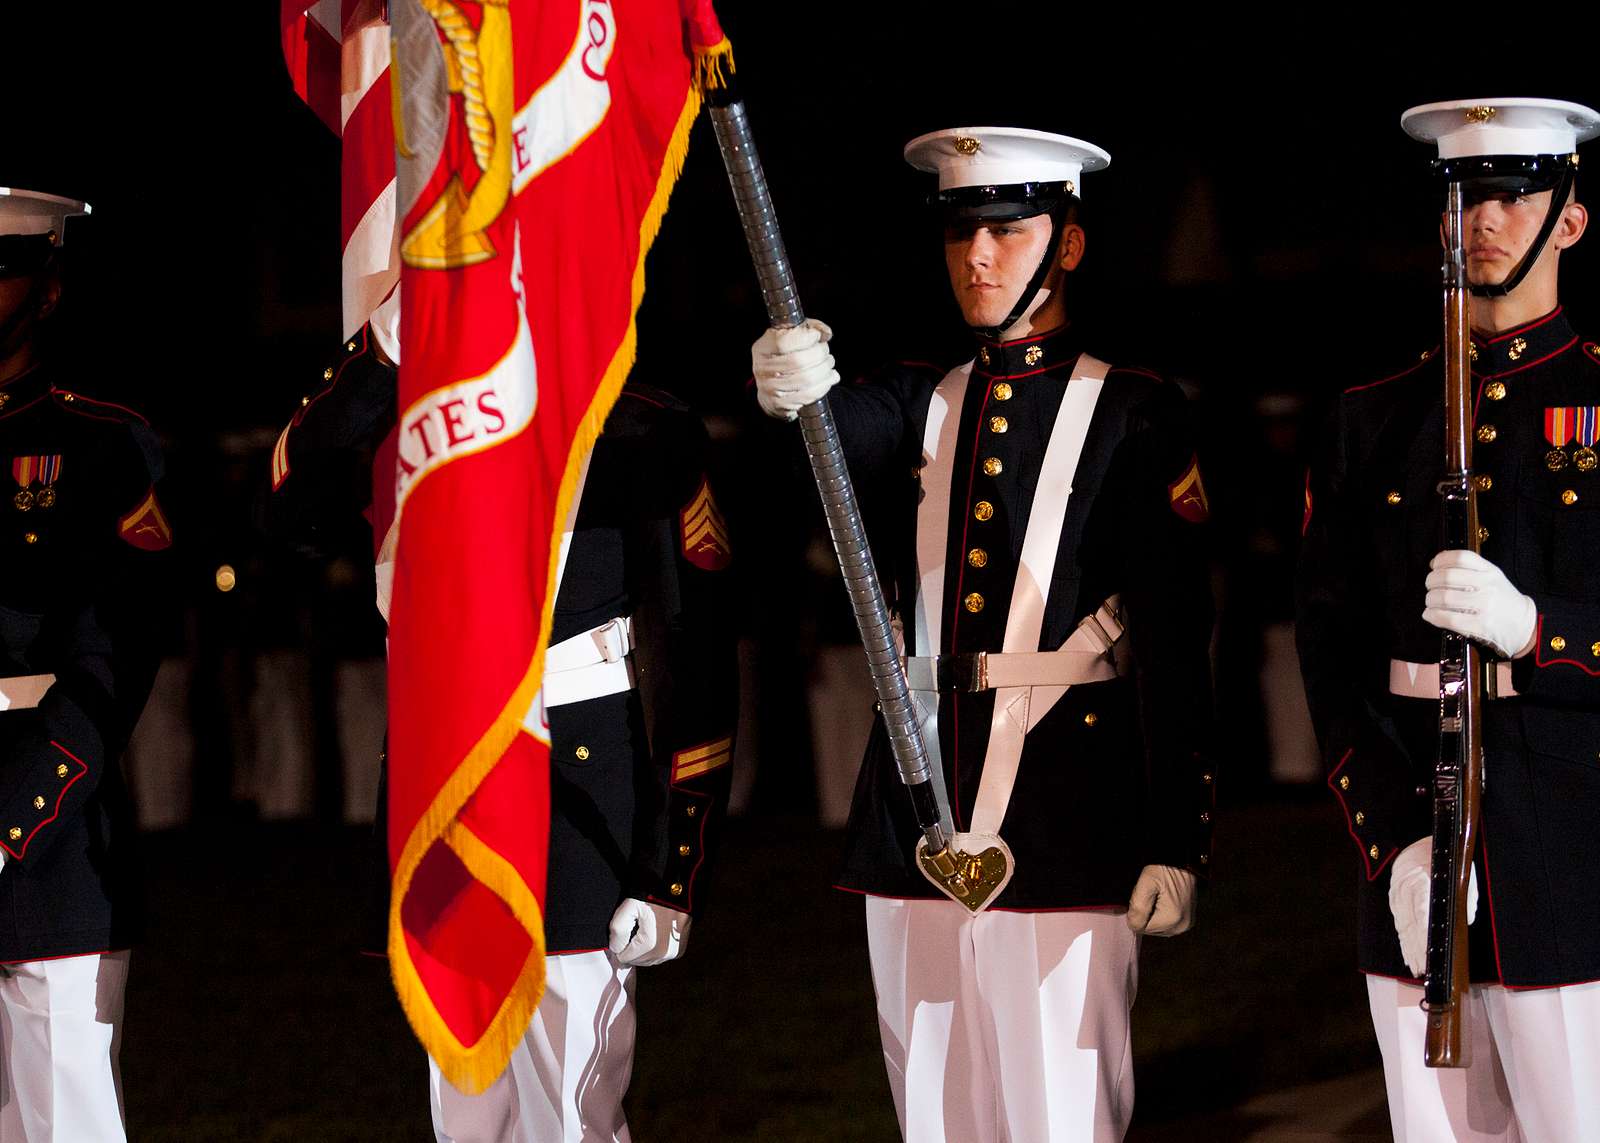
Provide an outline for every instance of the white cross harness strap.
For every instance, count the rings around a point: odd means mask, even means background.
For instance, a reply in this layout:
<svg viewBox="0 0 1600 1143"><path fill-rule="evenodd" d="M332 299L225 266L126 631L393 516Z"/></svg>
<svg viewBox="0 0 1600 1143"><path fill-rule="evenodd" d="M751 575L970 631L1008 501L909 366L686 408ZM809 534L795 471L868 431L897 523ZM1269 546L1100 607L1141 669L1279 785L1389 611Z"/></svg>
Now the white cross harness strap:
<svg viewBox="0 0 1600 1143"><path fill-rule="evenodd" d="M523 721L524 727L542 739L548 739L543 712L547 709L633 689L636 684L632 654L634 648L632 616L620 616L547 648L541 690L535 697ZM554 593L558 596L564 576L582 496L593 454L592 449L581 466L560 542Z"/></svg>
<svg viewBox="0 0 1600 1143"><path fill-rule="evenodd" d="M959 689L995 691L994 713L970 830L953 835L957 862L997 850L1005 872L979 902L959 901L976 912L1000 895L1014 870L1013 856L998 833L1011 799L1027 731L1042 719L1072 684L1111 679L1126 672L1126 653L1118 599L1114 596L1082 621L1057 652L1039 652L1044 611L1077 467L1109 365L1083 353L1073 370L1051 431L1036 487L1000 654L980 653L963 659L970 665ZM940 685L940 637L956 420L971 368L970 363L948 375L936 390L930 405L924 448L923 497L918 513L917 546L920 581L915 617L918 655L907 660L908 682L924 716L924 731L943 798L936 718Z"/></svg>

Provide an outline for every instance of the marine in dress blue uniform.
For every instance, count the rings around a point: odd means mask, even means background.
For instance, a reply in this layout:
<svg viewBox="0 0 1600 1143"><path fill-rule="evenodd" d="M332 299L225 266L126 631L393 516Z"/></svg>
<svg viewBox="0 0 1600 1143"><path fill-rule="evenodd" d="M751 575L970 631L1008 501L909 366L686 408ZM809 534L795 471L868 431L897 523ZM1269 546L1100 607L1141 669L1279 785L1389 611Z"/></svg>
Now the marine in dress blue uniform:
<svg viewBox="0 0 1600 1143"><path fill-rule="evenodd" d="M855 481L875 499L869 521L882 573L893 582L912 689L936 716L926 728L956 835L1009 851L1012 874L985 910L977 915L938 894L915 863L918 830L880 719L868 745L852 808L840 887L864 894L885 1058L902 1130L907 1140L1121 1139L1133 1110L1128 1028L1141 933L1179 933L1190 925L1195 877L1208 867L1215 770L1209 757L1211 604L1205 542L1209 507L1182 392L1150 372L1094 360L1061 301L1065 277L1078 267L1086 239L1078 217L1081 178L1110 157L1084 141L1016 128L959 128L913 139L905 151L912 165L937 174L950 280L976 338L975 359L953 370L893 365L860 384L835 387L825 326L770 332L753 349L758 393L768 414L781 416L827 393Z"/></svg>
<svg viewBox="0 0 1600 1143"><path fill-rule="evenodd" d="M707 476L708 437L697 415L664 391L630 383L620 395L593 450L572 520L557 595L544 690L551 740L552 778L549 881L546 904L547 988L540 1009L503 1077L480 1096L464 1096L432 1071L433 1122L439 1139L627 1139L621 1104L633 1060L635 967L671 960L685 948L692 918L705 904L707 859L715 849L729 796L738 680L725 581L733 557L726 525ZM275 452L269 522L279 534L316 547L317 535L367 503L374 457L395 421L395 373L366 327L347 342L285 431Z"/></svg>
<svg viewBox="0 0 1600 1143"><path fill-rule="evenodd" d="M1343 809L1358 876L1358 950L1382 1049L1396 1138L1572 1140L1600 1137L1600 1104L1589 1081L1600 1065L1600 860L1591 844L1600 795L1600 476L1594 426L1600 407L1600 345L1574 330L1556 295L1556 257L1582 235L1584 212L1569 202L1578 141L1600 131L1600 115L1584 107L1541 100L1466 100L1411 109L1403 122L1414 137L1438 142L1445 173L1465 180L1468 269L1473 288L1473 453L1482 561L1440 551L1444 425L1442 355L1434 344L1394 376L1360 382L1339 396L1308 481L1306 529L1298 579L1298 638L1307 691L1334 793ZM1505 635L1469 626L1492 660L1484 722L1485 787L1474 875L1479 899L1469 931L1471 1067L1461 1070L1424 1068L1420 948L1432 817L1431 780L1439 733L1439 623L1481 623L1475 612L1497 592ZM1465 596L1446 598L1451 563L1479 578Z"/></svg>
<svg viewBox="0 0 1600 1143"><path fill-rule="evenodd" d="M82 202L0 187L0 485L0 851L0 1140L123 1139L118 1054L128 950L142 934L142 906L133 857L135 821L119 761L153 683L159 659L153 583L173 536L155 493L162 462L153 432L138 413L78 393L72 373L41 356L37 333L60 296L59 259L71 219L89 212Z"/></svg>

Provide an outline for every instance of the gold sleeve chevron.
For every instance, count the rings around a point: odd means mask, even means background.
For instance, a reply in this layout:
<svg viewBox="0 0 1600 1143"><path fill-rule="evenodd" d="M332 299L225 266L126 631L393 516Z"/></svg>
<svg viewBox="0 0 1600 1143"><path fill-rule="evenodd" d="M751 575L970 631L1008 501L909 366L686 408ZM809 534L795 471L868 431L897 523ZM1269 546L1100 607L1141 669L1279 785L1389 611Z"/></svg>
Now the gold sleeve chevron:
<svg viewBox="0 0 1600 1143"><path fill-rule="evenodd" d="M685 559L704 570L717 571L727 567L732 557L726 522L714 498L707 480L703 476L698 490L688 505L680 511L682 549Z"/></svg>
<svg viewBox="0 0 1600 1143"><path fill-rule="evenodd" d="M673 756L671 781L675 783L689 779L719 768L729 763L732 757L732 737L724 737L684 750L675 752Z"/></svg>

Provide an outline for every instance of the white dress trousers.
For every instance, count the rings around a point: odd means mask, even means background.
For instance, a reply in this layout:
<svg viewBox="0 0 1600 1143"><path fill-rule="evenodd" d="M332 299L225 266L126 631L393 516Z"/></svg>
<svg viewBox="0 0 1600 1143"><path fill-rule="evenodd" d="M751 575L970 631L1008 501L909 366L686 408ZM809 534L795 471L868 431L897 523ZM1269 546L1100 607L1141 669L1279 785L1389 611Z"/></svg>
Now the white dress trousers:
<svg viewBox="0 0 1600 1143"><path fill-rule="evenodd" d="M636 1027L633 969L618 965L609 952L601 950L547 956L545 993L503 1075L480 1096L464 1095L444 1078L432 1058L429 1062L432 1122L438 1143L631 1143L621 1103L631 1077Z"/></svg>
<svg viewBox="0 0 1600 1143"><path fill-rule="evenodd" d="M119 1059L123 1007L129 952L124 951L0 965L0 1143L119 1143L125 1139Z"/></svg>
<svg viewBox="0 0 1600 1143"><path fill-rule="evenodd" d="M1600 983L1517 991L1496 985L1471 987L1465 1011L1472 1063L1465 1069L1432 1069L1424 1064L1426 1017L1420 1006L1424 990L1418 985L1376 976L1367 977L1369 1004L1383 1060L1390 1115L1397 1143L1589 1143L1600 1139Z"/></svg>
<svg viewBox="0 0 1600 1143"><path fill-rule="evenodd" d="M884 1056L902 1134L907 1143L1117 1143L1126 1133L1133 1109L1130 1016L1136 990L1139 939L1128 929L1123 911L971 913L946 900L906 900L866 897L867 932Z"/></svg>

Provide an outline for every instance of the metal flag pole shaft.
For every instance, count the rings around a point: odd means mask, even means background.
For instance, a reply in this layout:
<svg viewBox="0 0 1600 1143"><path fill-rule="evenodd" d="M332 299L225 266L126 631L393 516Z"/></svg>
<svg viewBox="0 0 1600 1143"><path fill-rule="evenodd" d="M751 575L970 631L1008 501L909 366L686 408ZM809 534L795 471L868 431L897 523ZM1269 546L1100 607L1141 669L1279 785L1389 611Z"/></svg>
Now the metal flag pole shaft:
<svg viewBox="0 0 1600 1143"><path fill-rule="evenodd" d="M1425 1064L1430 1067L1469 1067L1471 1040L1463 1035L1465 1001L1469 987L1467 905L1483 775L1482 731L1483 661L1479 648L1460 634L1444 633L1441 650L1440 738L1434 778L1434 808L1426 978L1423 1003L1427 1013ZM1475 490L1471 472L1470 315L1463 249L1463 206L1460 182L1448 184L1444 273L1445 475L1437 487L1443 499L1444 547L1478 551L1479 537Z"/></svg>
<svg viewBox="0 0 1600 1143"><path fill-rule="evenodd" d="M965 887L950 854L951 826L941 812L933 784L931 764L892 631L888 612L843 455L842 444L826 397L799 409L799 423L842 574L860 632L894 757L927 845L928 857L960 892ZM729 89L708 93L711 118L762 291L771 327L779 329L800 326L805 318L742 100Z"/></svg>

